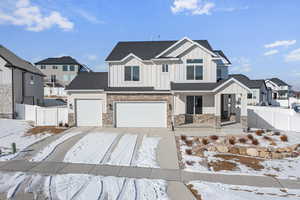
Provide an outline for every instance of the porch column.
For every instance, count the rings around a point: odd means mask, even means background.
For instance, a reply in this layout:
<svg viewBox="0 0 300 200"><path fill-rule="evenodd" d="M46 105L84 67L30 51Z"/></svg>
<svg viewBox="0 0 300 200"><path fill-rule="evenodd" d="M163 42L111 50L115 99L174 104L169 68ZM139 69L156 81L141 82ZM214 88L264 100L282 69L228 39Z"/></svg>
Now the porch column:
<svg viewBox="0 0 300 200"><path fill-rule="evenodd" d="M221 95L222 94L219 93L215 94L214 98L215 100L215 128L219 128L217 129L221 128Z"/></svg>
<svg viewBox="0 0 300 200"><path fill-rule="evenodd" d="M248 121L247 114L248 116L247 107L247 93L243 93L241 97L241 114L240 121L243 129L247 129L248 127Z"/></svg>

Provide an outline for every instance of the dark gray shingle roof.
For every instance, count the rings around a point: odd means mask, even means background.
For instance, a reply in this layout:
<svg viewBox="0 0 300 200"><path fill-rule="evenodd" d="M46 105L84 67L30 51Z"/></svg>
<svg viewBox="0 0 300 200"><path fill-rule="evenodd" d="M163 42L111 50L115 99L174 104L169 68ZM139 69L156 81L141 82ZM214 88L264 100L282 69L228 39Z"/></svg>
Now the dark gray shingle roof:
<svg viewBox="0 0 300 200"><path fill-rule="evenodd" d="M55 65L59 64L63 65L61 64L81 65L77 60L69 56L61 56L63 57L49 58L36 62L35 64L37 65L41 65L46 64L44 65L50 64L51 66L51 64Z"/></svg>
<svg viewBox="0 0 300 200"><path fill-rule="evenodd" d="M106 72L81 72L76 76L66 88L68 90L97 90L106 89L108 86L108 73Z"/></svg>
<svg viewBox="0 0 300 200"><path fill-rule="evenodd" d="M170 47L178 41L174 40L172 41L147 41L125 42L119 42L114 48L106 59L106 61L116 61L121 60L125 57L131 53L132 53L140 58L144 60L148 60L153 58L161 53L165 50ZM193 40L198 43L208 50L213 51L212 47L210 45L207 40Z"/></svg>
<svg viewBox="0 0 300 200"><path fill-rule="evenodd" d="M36 74L43 76L45 75L40 71L40 70L35 67L29 62L19 57L8 49L1 45L0 46L0 56L7 62L14 67Z"/></svg>
<svg viewBox="0 0 300 200"><path fill-rule="evenodd" d="M221 80L217 82L213 83L177 83L171 82L171 90L184 91L208 91L213 90L224 83L225 82L230 79L224 79L226 80Z"/></svg>
<svg viewBox="0 0 300 200"><path fill-rule="evenodd" d="M228 58L226 56L223 51L219 50L214 50L213 52L224 58L229 64L232 64Z"/></svg>
<svg viewBox="0 0 300 200"><path fill-rule="evenodd" d="M270 80L279 86L289 86L287 83L278 78L272 78L267 80Z"/></svg>
<svg viewBox="0 0 300 200"><path fill-rule="evenodd" d="M252 89L254 89L261 88L263 84L264 85L265 85L265 81L263 80L252 80L250 79L246 76L242 74L232 74L228 76L231 77L232 77L239 81L248 87Z"/></svg>

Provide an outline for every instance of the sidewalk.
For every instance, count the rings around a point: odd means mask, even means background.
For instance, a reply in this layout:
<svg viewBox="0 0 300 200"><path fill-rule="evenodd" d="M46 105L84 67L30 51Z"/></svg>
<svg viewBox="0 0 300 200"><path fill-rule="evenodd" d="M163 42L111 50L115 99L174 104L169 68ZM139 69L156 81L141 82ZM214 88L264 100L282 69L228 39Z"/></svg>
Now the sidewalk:
<svg viewBox="0 0 300 200"><path fill-rule="evenodd" d="M278 179L266 176L231 175L212 173L201 173L189 172L177 169L144 168L127 166L96 165L55 162L30 162L22 160L15 160L11 161L0 162L0 171L7 172L18 172L37 173L46 175L65 174L73 173L80 174L85 174L120 177L137 178L158 179L162 179L168 181L182 182L185 183L194 180L199 180L211 182L218 182L226 184L243 185L262 187L272 187L279 188L300 189L300 181L284 179Z"/></svg>

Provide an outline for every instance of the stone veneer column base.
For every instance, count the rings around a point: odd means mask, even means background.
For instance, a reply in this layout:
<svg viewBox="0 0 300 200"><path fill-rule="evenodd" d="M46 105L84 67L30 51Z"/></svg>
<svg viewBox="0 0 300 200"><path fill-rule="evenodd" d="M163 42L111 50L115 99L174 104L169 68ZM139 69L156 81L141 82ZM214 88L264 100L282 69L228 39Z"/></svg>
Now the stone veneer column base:
<svg viewBox="0 0 300 200"><path fill-rule="evenodd" d="M0 118L11 119L13 119L13 114L8 114L0 113Z"/></svg>
<svg viewBox="0 0 300 200"><path fill-rule="evenodd" d="M242 126L243 129L247 130L248 128L248 117L246 116L241 116L240 118L240 122Z"/></svg>
<svg viewBox="0 0 300 200"><path fill-rule="evenodd" d="M221 116L215 116L215 128L217 129L221 129Z"/></svg>
<svg viewBox="0 0 300 200"><path fill-rule="evenodd" d="M69 113L68 116L68 125L71 127L76 125L75 120L75 113Z"/></svg>

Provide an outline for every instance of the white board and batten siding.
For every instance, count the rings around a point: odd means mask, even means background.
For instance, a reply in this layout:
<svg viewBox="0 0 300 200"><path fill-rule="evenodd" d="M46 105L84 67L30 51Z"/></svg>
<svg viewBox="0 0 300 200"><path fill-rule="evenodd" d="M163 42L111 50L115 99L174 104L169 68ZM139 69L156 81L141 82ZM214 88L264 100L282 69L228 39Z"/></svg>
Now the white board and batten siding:
<svg viewBox="0 0 300 200"><path fill-rule="evenodd" d="M118 127L167 127L167 103L165 102L116 102L115 105L115 126Z"/></svg>
<svg viewBox="0 0 300 200"><path fill-rule="evenodd" d="M90 126L101 127L102 125L102 112L103 114L102 108L102 104L103 104L102 100L98 99L76 99L76 125L79 126Z"/></svg>

